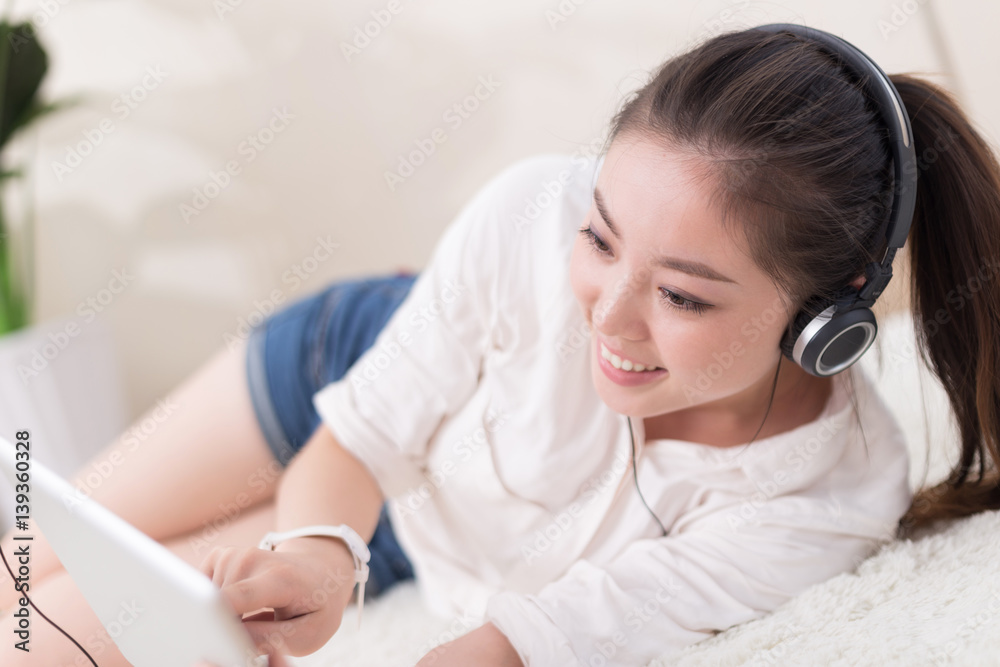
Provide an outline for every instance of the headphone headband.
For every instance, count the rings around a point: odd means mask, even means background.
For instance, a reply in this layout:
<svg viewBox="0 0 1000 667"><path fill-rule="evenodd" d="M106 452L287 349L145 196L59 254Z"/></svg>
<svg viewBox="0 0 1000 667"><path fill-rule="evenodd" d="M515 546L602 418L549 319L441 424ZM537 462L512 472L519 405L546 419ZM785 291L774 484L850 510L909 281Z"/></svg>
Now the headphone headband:
<svg viewBox="0 0 1000 667"><path fill-rule="evenodd" d="M906 241L915 209L918 172L911 125L902 100L895 86L885 73L869 56L847 41L830 33L800 25L781 23L761 26L753 29L775 34L785 32L815 42L840 61L869 99L873 101L889 134L888 141L893 163L893 199L884 234L887 241L886 252L881 261L866 271L866 284L860 291L860 299L871 304L881 294L892 275L891 266L895 253Z"/></svg>
<svg viewBox="0 0 1000 667"><path fill-rule="evenodd" d="M817 44L838 61L877 109L881 120L888 133L888 143L892 160L892 201L883 232L887 243L885 252L880 261L869 263L865 268L865 284L857 290L850 286L842 286L832 298L813 297L807 302L818 314L802 311L796 314L782 343L782 352L811 374L823 377L841 372L857 361L874 341L877 331L877 322L871 307L891 280L893 257L906 241L915 209L918 172L912 130L904 104L895 86L885 73L870 57L842 38L820 30L793 24L769 24L754 29L772 34L788 33Z"/></svg>

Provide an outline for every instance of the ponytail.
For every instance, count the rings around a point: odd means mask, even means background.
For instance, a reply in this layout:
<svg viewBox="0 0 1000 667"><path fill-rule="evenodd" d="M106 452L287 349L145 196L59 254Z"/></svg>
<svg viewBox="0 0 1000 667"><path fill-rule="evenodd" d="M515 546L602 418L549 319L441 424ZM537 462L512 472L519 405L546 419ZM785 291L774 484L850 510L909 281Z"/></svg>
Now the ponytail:
<svg viewBox="0 0 1000 667"><path fill-rule="evenodd" d="M916 209L907 244L911 270L911 308L916 324L917 342L921 357L936 374L948 395L960 432L960 458L947 478L936 486L920 489L899 524L903 535L937 520L967 516L983 510L1000 508L1000 272L1000 167L989 146L973 127L950 94L932 83L906 75L891 76L910 115L919 170Z"/></svg>

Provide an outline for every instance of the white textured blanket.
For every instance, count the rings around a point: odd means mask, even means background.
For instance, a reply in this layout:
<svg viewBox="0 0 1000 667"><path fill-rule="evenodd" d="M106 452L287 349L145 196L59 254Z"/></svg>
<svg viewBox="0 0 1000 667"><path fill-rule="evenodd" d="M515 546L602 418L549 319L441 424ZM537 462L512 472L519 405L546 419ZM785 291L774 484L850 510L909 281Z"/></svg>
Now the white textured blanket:
<svg viewBox="0 0 1000 667"><path fill-rule="evenodd" d="M691 647L678 656L652 663L650 667L662 665L907 665L1000 665L1000 512L988 512L954 522L942 522L911 539L889 543L855 569L813 587L765 617L728 630ZM865 356L864 364L907 433L913 459L912 484L936 481L945 475L956 436L942 388L917 360L913 344L912 321L905 313L888 318L880 327L878 349ZM439 619L425 610L413 581L398 585L365 607L362 628L356 629L356 607L348 607L341 629L322 650L294 663L308 667L411 667L434 645L441 644L474 628L466 619Z"/></svg>

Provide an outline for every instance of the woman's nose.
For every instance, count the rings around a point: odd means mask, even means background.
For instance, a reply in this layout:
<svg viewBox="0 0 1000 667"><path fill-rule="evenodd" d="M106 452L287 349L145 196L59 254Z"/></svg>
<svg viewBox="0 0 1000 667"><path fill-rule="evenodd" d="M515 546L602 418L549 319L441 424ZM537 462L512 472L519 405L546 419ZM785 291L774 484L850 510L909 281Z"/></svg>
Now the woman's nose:
<svg viewBox="0 0 1000 667"><path fill-rule="evenodd" d="M641 338L642 320L640 309L639 289L634 280L630 280L626 276L604 288L594 310L594 322L607 336L618 336L626 338Z"/></svg>

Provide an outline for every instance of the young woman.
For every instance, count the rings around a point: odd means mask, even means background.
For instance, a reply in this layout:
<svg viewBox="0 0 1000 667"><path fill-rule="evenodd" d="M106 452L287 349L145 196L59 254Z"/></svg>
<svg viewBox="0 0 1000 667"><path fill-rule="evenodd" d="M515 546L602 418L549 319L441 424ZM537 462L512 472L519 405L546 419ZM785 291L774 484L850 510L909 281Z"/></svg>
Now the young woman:
<svg viewBox="0 0 1000 667"><path fill-rule="evenodd" d="M961 430L960 461L946 482L911 496L903 433L858 367L816 376L792 360L786 333L798 312L868 284L867 267L883 258L895 184L886 124L859 80L817 40L790 32L755 29L718 36L661 66L614 118L602 159L549 155L518 161L483 188L448 228L424 272L343 280L259 326L240 355L223 352L173 394L177 413L134 452L113 444L99 459L122 456L116 472L91 495L213 576L258 643L298 656L317 650L337 629L354 590L355 560L346 540L314 534L281 540L273 551L256 548L265 531L346 525L370 545L369 598L414 575L427 605L469 632L427 654L420 665L639 665L772 610L809 586L852 568L898 530L1000 506L996 469L1000 431L1000 171L990 149L945 91L912 76L892 76L913 126L918 196L907 243L920 348L947 389ZM37 555L34 598L82 641L100 636L99 627L56 562ZM29 657L0 646L3 664L69 664L77 658L72 645L35 623L37 653ZM114 647L102 642L101 666L121 664ZM15 596L6 585L0 605L9 609Z"/></svg>

